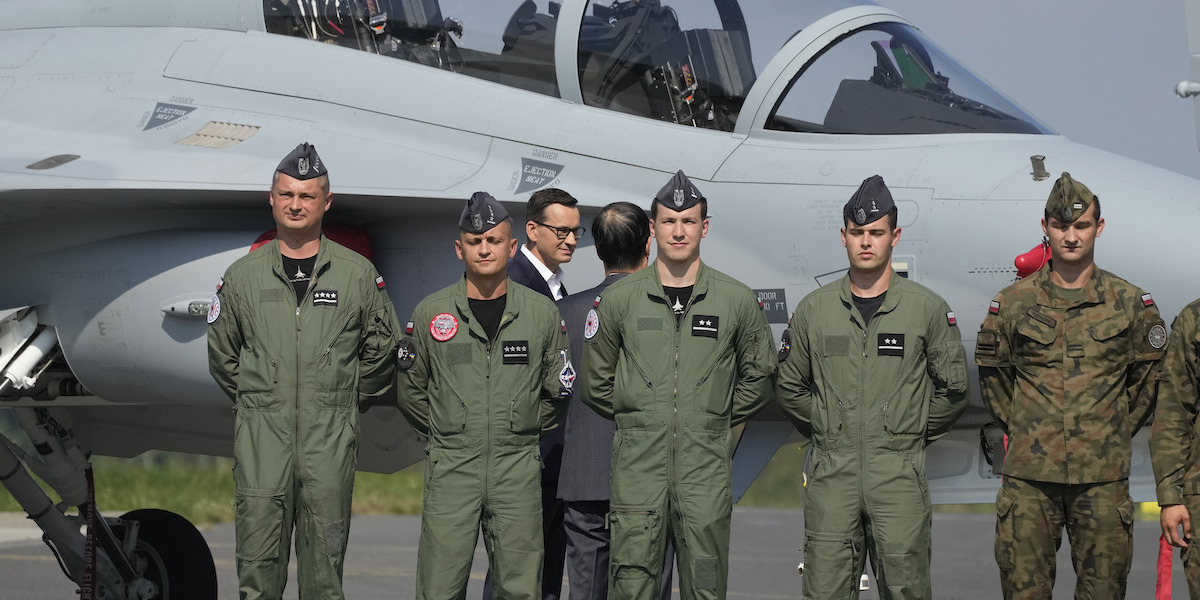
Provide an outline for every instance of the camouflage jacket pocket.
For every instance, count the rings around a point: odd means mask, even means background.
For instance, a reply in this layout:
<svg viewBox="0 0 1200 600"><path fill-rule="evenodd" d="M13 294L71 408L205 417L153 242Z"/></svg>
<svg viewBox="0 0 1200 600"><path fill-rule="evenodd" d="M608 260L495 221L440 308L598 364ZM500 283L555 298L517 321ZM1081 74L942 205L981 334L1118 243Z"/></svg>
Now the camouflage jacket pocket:
<svg viewBox="0 0 1200 600"><path fill-rule="evenodd" d="M1124 361L1129 349L1130 331L1130 319L1122 314L1116 314L1089 328L1089 333L1094 343L1093 347L1098 358L1105 360L1112 360L1119 363Z"/></svg>
<svg viewBox="0 0 1200 600"><path fill-rule="evenodd" d="M1044 366L1060 361L1062 356L1055 356L1059 353L1049 351L1051 347L1059 337L1059 333L1056 321L1042 315L1035 316L1029 315L1020 319L1016 326L1013 352L1020 357L1021 361L1034 366Z"/></svg>

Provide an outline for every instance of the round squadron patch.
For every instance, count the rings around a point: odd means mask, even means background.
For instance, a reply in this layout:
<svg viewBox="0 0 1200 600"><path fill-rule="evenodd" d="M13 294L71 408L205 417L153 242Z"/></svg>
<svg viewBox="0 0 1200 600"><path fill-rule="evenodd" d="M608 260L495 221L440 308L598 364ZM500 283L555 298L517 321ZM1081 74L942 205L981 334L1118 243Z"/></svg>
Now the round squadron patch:
<svg viewBox="0 0 1200 600"><path fill-rule="evenodd" d="M415 345L412 339L408 337L403 337L399 344L397 355L398 367L402 370L407 370L412 367L415 362L416 356L416 350Z"/></svg>
<svg viewBox="0 0 1200 600"><path fill-rule="evenodd" d="M440 313L431 320L430 331L433 338L438 341L447 341L454 337L458 329L458 323L456 317L449 313Z"/></svg>
<svg viewBox="0 0 1200 600"><path fill-rule="evenodd" d="M778 355L778 361L783 362L790 354L791 346L790 333L790 329L785 329L782 334L780 347Z"/></svg>
<svg viewBox="0 0 1200 600"><path fill-rule="evenodd" d="M214 295L210 305L210 308L207 317L207 323L210 324L214 323L218 319L220 312L220 305L219 296Z"/></svg>
<svg viewBox="0 0 1200 600"><path fill-rule="evenodd" d="M593 309L587 313L584 331L584 335L585 339L590 339L597 333L599 325L599 320L597 312Z"/></svg>
<svg viewBox="0 0 1200 600"><path fill-rule="evenodd" d="M1155 349L1161 349L1165 346L1167 339L1167 333L1164 326L1160 324L1157 324L1150 328L1148 335L1148 340L1151 346Z"/></svg>

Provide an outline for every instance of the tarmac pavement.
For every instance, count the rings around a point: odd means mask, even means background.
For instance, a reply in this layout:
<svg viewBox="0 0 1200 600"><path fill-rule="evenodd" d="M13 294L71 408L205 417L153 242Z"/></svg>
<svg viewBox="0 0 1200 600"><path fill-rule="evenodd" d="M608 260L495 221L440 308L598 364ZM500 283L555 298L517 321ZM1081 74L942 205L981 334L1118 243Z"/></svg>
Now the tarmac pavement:
<svg viewBox="0 0 1200 600"><path fill-rule="evenodd" d="M733 514L729 599L799 599L801 580L796 571L803 530L803 510L736 507ZM415 597L415 571L420 518L411 516L366 515L353 518L345 572L346 598L358 600L401 600ZM991 600L1000 598L998 578L992 550L994 519L993 515L934 513L933 581L935 599ZM63 575L47 547L40 542L40 532L22 514L0 514L0 599L64 600L76 597L76 586ZM1135 527L1135 558L1126 596L1132 600L1153 598L1159 528L1156 521L1137 521ZM205 531L217 568L220 599L237 598L233 524L228 522ZM1075 578L1070 565L1068 546L1065 539L1059 557L1056 598L1071 598ZM480 542L468 586L467 599L480 598L487 560ZM1173 599L1188 598L1180 561L1174 560ZM297 599L294 559L285 599ZM862 600L879 599L872 577L871 589L861 593Z"/></svg>

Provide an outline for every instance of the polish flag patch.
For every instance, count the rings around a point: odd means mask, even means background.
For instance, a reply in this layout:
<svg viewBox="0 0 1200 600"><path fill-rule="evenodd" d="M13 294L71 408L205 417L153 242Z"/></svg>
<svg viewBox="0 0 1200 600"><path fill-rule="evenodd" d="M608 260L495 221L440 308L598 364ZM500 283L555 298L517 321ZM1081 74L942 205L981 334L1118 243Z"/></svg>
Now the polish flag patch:
<svg viewBox="0 0 1200 600"><path fill-rule="evenodd" d="M1154 306L1155 304L1151 294L1147 293L1143 295L1142 294L1141 299L1143 303L1146 307Z"/></svg>
<svg viewBox="0 0 1200 600"><path fill-rule="evenodd" d="M385 284L384 280L382 276L377 276L376 281L375 279L376 283L378 289L383 289L385 288Z"/></svg>
<svg viewBox="0 0 1200 600"><path fill-rule="evenodd" d="M598 308L599 305L602 297L598 296L594 299L593 308Z"/></svg>
<svg viewBox="0 0 1200 600"><path fill-rule="evenodd" d="M946 313L947 323L952 326L957 326L956 314L952 311Z"/></svg>
<svg viewBox="0 0 1200 600"><path fill-rule="evenodd" d="M414 328L414 324L411 320L406 323L405 330L405 335L412 335Z"/></svg>
<svg viewBox="0 0 1200 600"><path fill-rule="evenodd" d="M997 301L992 301L989 306L988 313L992 315L998 315L1000 311L1000 303Z"/></svg>

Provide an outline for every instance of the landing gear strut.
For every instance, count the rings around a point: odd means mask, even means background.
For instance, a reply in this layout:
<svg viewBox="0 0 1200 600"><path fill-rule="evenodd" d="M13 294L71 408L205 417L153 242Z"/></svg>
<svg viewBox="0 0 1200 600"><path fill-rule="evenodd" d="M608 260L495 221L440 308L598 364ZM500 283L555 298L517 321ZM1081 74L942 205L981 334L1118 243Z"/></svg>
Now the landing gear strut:
<svg viewBox="0 0 1200 600"><path fill-rule="evenodd" d="M0 321L0 395L15 388L19 396L5 395L0 401L14 403L10 409L34 445L33 456L0 433L0 481L43 532L43 539L57 557L65 573L80 587L82 594L102 600L216 600L217 594L215 566L205 539L186 519L173 513L155 509L135 510L117 519L100 517L93 498L87 451L74 436L70 411L64 408L21 405L38 390L45 393L45 374L52 365L58 366L57 335L52 327L38 328L36 312L26 309ZM30 474L31 469L63 499L57 506ZM79 516L67 516L67 507L79 507ZM87 523L87 534L81 533Z"/></svg>

